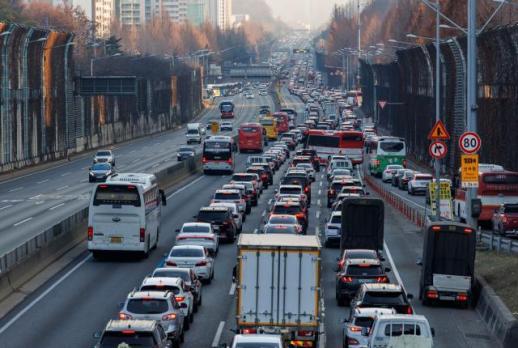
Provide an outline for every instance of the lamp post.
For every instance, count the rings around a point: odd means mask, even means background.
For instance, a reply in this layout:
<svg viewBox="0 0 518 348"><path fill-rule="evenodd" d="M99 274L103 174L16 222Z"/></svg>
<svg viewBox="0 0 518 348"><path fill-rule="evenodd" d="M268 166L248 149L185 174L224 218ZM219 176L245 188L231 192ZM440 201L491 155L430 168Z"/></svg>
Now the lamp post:
<svg viewBox="0 0 518 348"><path fill-rule="evenodd" d="M8 45L11 32L12 34L12 29L1 33L0 32L0 36L3 40L2 49L2 65L3 69L1 85L2 86L1 90L1 98L2 100L0 114L0 129L1 134L0 145L0 163L6 163L8 141L6 140L9 133L10 126L8 122L8 103L7 101L9 96L8 85Z"/></svg>

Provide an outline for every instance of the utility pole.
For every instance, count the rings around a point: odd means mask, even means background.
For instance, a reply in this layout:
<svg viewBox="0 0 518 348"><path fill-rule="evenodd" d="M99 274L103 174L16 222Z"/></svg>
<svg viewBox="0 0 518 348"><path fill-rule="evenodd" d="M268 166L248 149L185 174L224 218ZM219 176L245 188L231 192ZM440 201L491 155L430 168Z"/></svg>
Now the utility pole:
<svg viewBox="0 0 518 348"><path fill-rule="evenodd" d="M440 121L440 5L439 0L436 0L435 4L436 8L436 64L435 103L435 119L436 123ZM435 167L436 185L436 198L435 196L436 204L436 216L439 221L441 216L440 209L440 161L441 160L436 158L434 162Z"/></svg>
<svg viewBox="0 0 518 348"><path fill-rule="evenodd" d="M467 117L466 119L467 131L477 132L477 53L476 38L477 34L476 21L476 10L477 0L468 0L468 17L467 40ZM476 227L478 223L476 218L472 218L472 200L477 197L477 188L467 188L466 201L466 222L473 227Z"/></svg>
<svg viewBox="0 0 518 348"><path fill-rule="evenodd" d="M360 69L361 49L361 17L360 4L360 0L357 1L358 22L358 40L357 38L358 44L358 57L357 76L357 88L355 89L359 90L360 88Z"/></svg>
<svg viewBox="0 0 518 348"><path fill-rule="evenodd" d="M342 51L341 53L342 59L342 92L345 91L346 68L346 64L345 60L346 56L345 52Z"/></svg>

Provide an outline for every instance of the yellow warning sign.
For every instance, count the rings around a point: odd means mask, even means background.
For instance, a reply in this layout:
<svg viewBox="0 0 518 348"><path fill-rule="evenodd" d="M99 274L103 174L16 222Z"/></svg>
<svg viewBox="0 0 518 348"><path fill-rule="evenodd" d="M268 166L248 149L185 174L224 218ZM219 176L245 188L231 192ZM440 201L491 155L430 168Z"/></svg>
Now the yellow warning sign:
<svg viewBox="0 0 518 348"><path fill-rule="evenodd" d="M429 141L430 140L446 140L450 139L450 136L444 124L441 120L438 120L430 132L428 136Z"/></svg>
<svg viewBox="0 0 518 348"><path fill-rule="evenodd" d="M479 181L478 172L479 154L473 154L469 155L463 154L461 157L461 182L462 188L474 188L478 187Z"/></svg>
<svg viewBox="0 0 518 348"><path fill-rule="evenodd" d="M212 121L211 124L211 131L213 134L217 134L219 132L219 128L220 128L219 122L215 121Z"/></svg>

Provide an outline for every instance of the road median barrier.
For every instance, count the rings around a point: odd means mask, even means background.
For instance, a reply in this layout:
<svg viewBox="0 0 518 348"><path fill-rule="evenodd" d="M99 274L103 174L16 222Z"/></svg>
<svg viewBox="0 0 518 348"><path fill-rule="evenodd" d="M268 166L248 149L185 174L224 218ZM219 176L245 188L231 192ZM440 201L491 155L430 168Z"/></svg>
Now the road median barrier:
<svg viewBox="0 0 518 348"><path fill-rule="evenodd" d="M17 291L21 286L77 245L86 239L86 234L88 218L88 206L64 219L8 252L0 256L0 302L12 293ZM169 188L194 174L201 172L201 155L199 154L194 157L184 161L175 163L158 169L155 174L162 189Z"/></svg>

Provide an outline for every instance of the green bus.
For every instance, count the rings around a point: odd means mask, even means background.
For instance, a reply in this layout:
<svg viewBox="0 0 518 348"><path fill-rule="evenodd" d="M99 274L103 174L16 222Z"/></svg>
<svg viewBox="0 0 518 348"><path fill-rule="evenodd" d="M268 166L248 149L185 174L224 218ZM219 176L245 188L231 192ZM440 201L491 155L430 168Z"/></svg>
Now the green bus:
<svg viewBox="0 0 518 348"><path fill-rule="evenodd" d="M406 166L406 145L404 139L396 137L384 136L378 138L375 144L370 150L369 170L370 174L380 178L387 165L394 164L398 164Z"/></svg>

